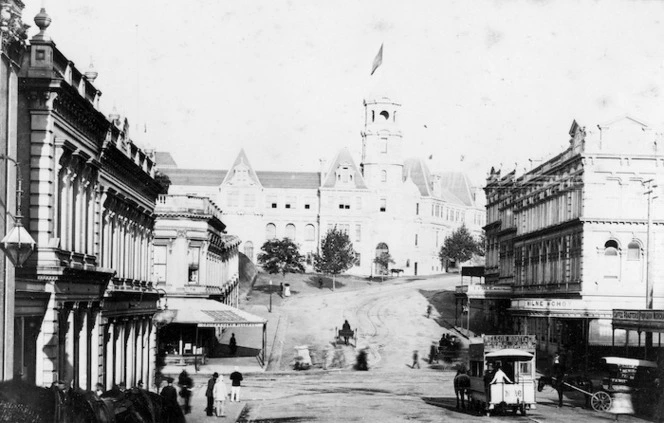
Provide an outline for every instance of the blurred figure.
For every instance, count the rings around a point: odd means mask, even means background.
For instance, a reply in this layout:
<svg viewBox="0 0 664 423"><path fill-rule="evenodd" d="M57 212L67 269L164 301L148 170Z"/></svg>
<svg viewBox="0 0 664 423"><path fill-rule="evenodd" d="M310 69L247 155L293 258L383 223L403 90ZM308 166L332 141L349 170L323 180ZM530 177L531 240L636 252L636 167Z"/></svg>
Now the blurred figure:
<svg viewBox="0 0 664 423"><path fill-rule="evenodd" d="M413 363L411 367L412 368L414 369L416 366L419 370L420 369L419 360L419 354L418 350L414 350L413 353Z"/></svg>
<svg viewBox="0 0 664 423"><path fill-rule="evenodd" d="M224 407L226 398L228 394L227 388L223 380L223 375L219 375L215 382L213 389L213 394L215 413L216 417L224 417Z"/></svg>

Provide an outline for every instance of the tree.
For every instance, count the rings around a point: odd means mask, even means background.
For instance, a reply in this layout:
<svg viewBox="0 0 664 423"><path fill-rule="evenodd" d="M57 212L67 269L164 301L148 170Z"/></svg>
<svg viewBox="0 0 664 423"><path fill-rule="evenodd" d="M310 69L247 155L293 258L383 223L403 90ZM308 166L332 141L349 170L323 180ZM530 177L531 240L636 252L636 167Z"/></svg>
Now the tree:
<svg viewBox="0 0 664 423"><path fill-rule="evenodd" d="M389 265L395 263L391 256L389 252L385 251L384 251L374 259L374 263L378 264L383 269L387 272ZM384 279L384 275L382 271L381 273L381 281L385 280Z"/></svg>
<svg viewBox="0 0 664 423"><path fill-rule="evenodd" d="M439 256L441 263L447 271L449 260L453 260L459 263L470 260L475 255L484 255L484 249L481 241L475 240L466 227L463 225L447 237L446 237L440 251Z"/></svg>
<svg viewBox="0 0 664 423"><path fill-rule="evenodd" d="M328 231L321 244L321 253L314 256L314 267L316 271L326 274L332 274L333 290L335 290L335 281L336 275L344 272L352 267L356 261L356 254L349 236L345 231L341 231L335 227Z"/></svg>
<svg viewBox="0 0 664 423"><path fill-rule="evenodd" d="M299 253L298 246L288 238L281 239L283 240L274 239L266 241L261 248L263 252L258 255L258 261L262 266L264 270L271 274L282 274L285 279L285 273L304 273L304 267L303 265L304 257Z"/></svg>

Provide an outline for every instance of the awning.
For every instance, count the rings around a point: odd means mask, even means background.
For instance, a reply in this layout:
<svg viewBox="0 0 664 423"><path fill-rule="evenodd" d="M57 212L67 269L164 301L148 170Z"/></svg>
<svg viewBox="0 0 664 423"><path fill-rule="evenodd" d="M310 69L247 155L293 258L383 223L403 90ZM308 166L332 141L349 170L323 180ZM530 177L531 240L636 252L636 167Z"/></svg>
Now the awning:
<svg viewBox="0 0 664 423"><path fill-rule="evenodd" d="M496 351L486 354L485 357L488 358L509 357L518 360L528 360L534 358L533 354L527 352L522 350L514 349L504 349L502 350Z"/></svg>
<svg viewBox="0 0 664 423"><path fill-rule="evenodd" d="M170 297L168 300L168 312L174 314L173 320L168 323L192 324L196 324L200 327L261 327L266 323L266 319L260 317L214 300L202 298L194 298Z"/></svg>

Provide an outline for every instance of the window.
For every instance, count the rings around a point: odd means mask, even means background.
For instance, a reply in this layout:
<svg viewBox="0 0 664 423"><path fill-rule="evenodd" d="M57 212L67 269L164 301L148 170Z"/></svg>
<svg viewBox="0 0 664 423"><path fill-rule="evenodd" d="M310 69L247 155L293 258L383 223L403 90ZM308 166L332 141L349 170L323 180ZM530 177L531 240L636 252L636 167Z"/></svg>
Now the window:
<svg viewBox="0 0 664 423"><path fill-rule="evenodd" d="M355 266L360 266L361 264L361 254L356 252L355 253Z"/></svg>
<svg viewBox="0 0 664 423"><path fill-rule="evenodd" d="M296 236L295 225L293 224L287 224L286 227L286 237L293 241L297 238L294 237Z"/></svg>
<svg viewBox="0 0 664 423"><path fill-rule="evenodd" d="M190 283L199 283L199 277L200 255L200 247L190 247L188 251L189 273L188 271L189 277L188 279Z"/></svg>
<svg viewBox="0 0 664 423"><path fill-rule="evenodd" d="M387 153L387 138L381 138L380 141L380 152L383 153Z"/></svg>
<svg viewBox="0 0 664 423"><path fill-rule="evenodd" d="M314 225L310 224L309 224L305 226L305 241L315 241L315 229Z"/></svg>
<svg viewBox="0 0 664 423"><path fill-rule="evenodd" d="M167 256L167 246L163 245L154 245L154 273L155 279L157 283L162 282L166 282Z"/></svg>
<svg viewBox="0 0 664 423"><path fill-rule="evenodd" d="M230 207L238 207L239 203L239 192L237 191L231 191L227 193L227 206Z"/></svg>
<svg viewBox="0 0 664 423"><path fill-rule="evenodd" d="M418 246L418 234L415 234L415 246Z"/></svg>
<svg viewBox="0 0 664 423"><path fill-rule="evenodd" d="M627 259L630 260L640 260L641 256L641 250L640 245L637 241L633 241L628 244L628 250Z"/></svg>
<svg viewBox="0 0 664 423"><path fill-rule="evenodd" d="M361 240L361 226L360 224L356 224L355 227L355 240L356 242L360 242Z"/></svg>
<svg viewBox="0 0 664 423"><path fill-rule="evenodd" d="M356 197L356 206L357 210L361 210L362 208L362 198L360 197Z"/></svg>
<svg viewBox="0 0 664 423"><path fill-rule="evenodd" d="M276 238L276 227L274 224L270 223L266 225L266 238L267 240L271 240Z"/></svg>
<svg viewBox="0 0 664 423"><path fill-rule="evenodd" d="M256 206L255 195L256 194L250 193L245 193L244 198L244 207L254 208Z"/></svg>
<svg viewBox="0 0 664 423"><path fill-rule="evenodd" d="M339 209L350 209L350 202L348 197L341 197L339 200Z"/></svg>
<svg viewBox="0 0 664 423"><path fill-rule="evenodd" d="M271 195L266 198L266 207L269 208L277 208L277 197L273 195Z"/></svg>
<svg viewBox="0 0 664 423"><path fill-rule="evenodd" d="M343 233L349 234L350 229L350 225L348 224L339 224L338 226L340 231L345 232Z"/></svg>
<svg viewBox="0 0 664 423"><path fill-rule="evenodd" d="M604 266L605 278L619 278L619 273L620 261L618 243L614 240L610 240L605 243L604 256Z"/></svg>
<svg viewBox="0 0 664 423"><path fill-rule="evenodd" d="M381 182L387 182L387 172L386 170L382 170L381 173Z"/></svg>
<svg viewBox="0 0 664 423"><path fill-rule="evenodd" d="M380 212L386 212L386 200L385 198L381 198L380 201Z"/></svg>
<svg viewBox="0 0 664 423"><path fill-rule="evenodd" d="M288 196L287 198L286 196L285 207L286 209L295 208L296 204L296 198L292 196Z"/></svg>
<svg viewBox="0 0 664 423"><path fill-rule="evenodd" d="M310 209L310 204L304 204L304 209Z"/></svg>
<svg viewBox="0 0 664 423"><path fill-rule="evenodd" d="M419 215L419 203L416 203L416 215Z"/></svg>

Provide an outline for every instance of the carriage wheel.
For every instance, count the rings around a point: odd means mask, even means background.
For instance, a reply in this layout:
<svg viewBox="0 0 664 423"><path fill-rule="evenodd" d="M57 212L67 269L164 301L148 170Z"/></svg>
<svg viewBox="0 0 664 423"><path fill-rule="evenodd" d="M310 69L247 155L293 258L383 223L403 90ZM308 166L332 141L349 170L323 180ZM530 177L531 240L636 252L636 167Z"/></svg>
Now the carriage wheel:
<svg viewBox="0 0 664 423"><path fill-rule="evenodd" d="M610 409L612 400L609 394L603 391L598 391L592 395L591 400L591 404L592 408L596 411L606 411Z"/></svg>

